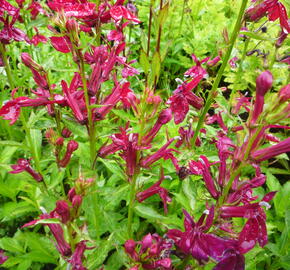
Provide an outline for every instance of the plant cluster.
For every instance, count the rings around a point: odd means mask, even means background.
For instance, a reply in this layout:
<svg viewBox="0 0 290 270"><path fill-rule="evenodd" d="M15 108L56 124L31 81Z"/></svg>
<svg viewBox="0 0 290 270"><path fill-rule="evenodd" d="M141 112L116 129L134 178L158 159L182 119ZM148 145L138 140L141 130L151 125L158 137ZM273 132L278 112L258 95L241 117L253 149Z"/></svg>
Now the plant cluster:
<svg viewBox="0 0 290 270"><path fill-rule="evenodd" d="M207 8L201 1L180 0L174 1L77 0L15 1L0 0L0 39L1 93L0 190L1 198L0 219L0 265L9 269L129 269L133 270L150 269L203 269L226 270L258 269L285 269L289 268L290 206L285 197L290 196L289 175L290 168L288 154L290 150L289 125L290 111L289 56L287 52L287 37L290 27L285 4L279 0L232 1L210 1L212 6ZM210 24L207 41L206 27L201 28L215 13L221 24L220 33Z"/></svg>

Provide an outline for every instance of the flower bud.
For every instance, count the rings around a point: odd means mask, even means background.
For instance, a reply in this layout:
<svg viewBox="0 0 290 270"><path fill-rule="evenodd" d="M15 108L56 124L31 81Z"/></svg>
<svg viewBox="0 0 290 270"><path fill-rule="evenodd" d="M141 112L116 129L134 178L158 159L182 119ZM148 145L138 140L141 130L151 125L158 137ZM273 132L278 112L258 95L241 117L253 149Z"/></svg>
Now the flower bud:
<svg viewBox="0 0 290 270"><path fill-rule="evenodd" d="M22 53L21 56L22 61L24 64L25 65L29 68L39 72L43 72L43 67L36 63L31 57L28 53Z"/></svg>
<svg viewBox="0 0 290 270"><path fill-rule="evenodd" d="M278 94L279 98L279 102L282 102L283 103L290 99L290 84L287 85L280 89L279 93Z"/></svg>
<svg viewBox="0 0 290 270"><path fill-rule="evenodd" d="M75 195L72 200L72 206L77 209L81 206L82 200L82 196L80 195Z"/></svg>
<svg viewBox="0 0 290 270"><path fill-rule="evenodd" d="M67 202L63 200L58 200L60 201L57 201L55 210L58 215L60 215L61 219L62 224L63 223L67 223L70 219L70 210Z"/></svg>
<svg viewBox="0 0 290 270"><path fill-rule="evenodd" d="M264 96L268 90L272 87L273 79L273 77L270 71L266 70L259 75L256 80L256 91L257 95L261 95Z"/></svg>
<svg viewBox="0 0 290 270"><path fill-rule="evenodd" d="M159 116L157 121L161 124L163 125L169 122L172 118L172 113L171 109L166 109L162 111Z"/></svg>
<svg viewBox="0 0 290 270"><path fill-rule="evenodd" d="M64 141L65 140L61 137L58 137L55 142L56 145L61 146L63 145Z"/></svg>
<svg viewBox="0 0 290 270"><path fill-rule="evenodd" d="M69 142L67 146L67 151L72 153L73 152L78 149L78 143L76 141L72 140L70 141Z"/></svg>
<svg viewBox="0 0 290 270"><path fill-rule="evenodd" d="M64 138L69 138L72 134L72 132L67 128L63 128L61 134Z"/></svg>
<svg viewBox="0 0 290 270"><path fill-rule="evenodd" d="M70 189L67 196L68 196L69 200L72 202L75 195L76 195L76 191L74 186L73 188Z"/></svg>
<svg viewBox="0 0 290 270"><path fill-rule="evenodd" d="M68 163L69 163L73 152L78 149L78 143L76 141L72 140L70 141L69 141L65 155L62 160L59 161L59 166L62 167L66 167Z"/></svg>

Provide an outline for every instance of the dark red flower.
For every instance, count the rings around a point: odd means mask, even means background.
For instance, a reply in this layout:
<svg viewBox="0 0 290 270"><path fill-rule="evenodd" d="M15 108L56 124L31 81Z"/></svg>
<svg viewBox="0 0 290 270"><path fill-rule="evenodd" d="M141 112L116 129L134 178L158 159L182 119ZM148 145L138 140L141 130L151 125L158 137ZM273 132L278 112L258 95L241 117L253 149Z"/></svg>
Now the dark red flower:
<svg viewBox="0 0 290 270"><path fill-rule="evenodd" d="M214 217L214 207L212 206L209 211L206 209L207 214L205 212L195 224L194 220L184 209L183 212L185 217L184 224L185 232L175 229L169 230L167 234L169 238L174 240L175 244L184 254L189 255L198 260L200 264L208 261L210 257L218 261L222 260L226 250L231 249L237 250L238 246L238 241L229 239L222 238L210 233L206 233L212 225ZM207 218L205 217L208 214Z"/></svg>
<svg viewBox="0 0 290 270"><path fill-rule="evenodd" d="M62 228L60 224L52 223L44 223L42 224L48 226L56 241L56 246L61 255L66 257L71 255L71 250L70 246L66 241L64 237L64 233ZM50 214L44 214L40 215L40 219L34 220L22 226L22 228L33 226L39 223L37 222L44 219L48 219L55 218L55 217L52 211Z"/></svg>
<svg viewBox="0 0 290 270"><path fill-rule="evenodd" d="M40 43L46 43L48 39L44 36L39 34L39 32L37 28L35 26L34 29L36 31L36 35L33 36L30 41L34 46L36 46Z"/></svg>
<svg viewBox="0 0 290 270"><path fill-rule="evenodd" d="M67 145L66 153L65 154L63 158L59 162L59 166L62 167L66 167L70 161L71 159L71 157L74 151L76 151L78 148L78 143L76 141L72 140L70 140Z"/></svg>
<svg viewBox="0 0 290 270"><path fill-rule="evenodd" d="M167 156L172 152L179 152L175 150L170 148L168 150L169 145L175 140L180 138L178 137L180 136L172 138L158 150L153 154L149 156L145 157L143 157L140 161L140 166L144 168L147 168L157 161L162 158L166 159L170 158Z"/></svg>
<svg viewBox="0 0 290 270"><path fill-rule="evenodd" d="M81 241L77 244L74 252L71 257L69 261L72 266L72 270L86 270L87 268L83 266L84 253L87 248L88 250L88 247L86 245L86 241L82 240L84 241Z"/></svg>
<svg viewBox="0 0 290 270"><path fill-rule="evenodd" d="M239 236L239 249L242 254L246 253L254 247L257 241L261 247L267 244L268 239L267 235L266 222L266 216L264 211L261 206L270 207L268 203L274 196L277 192L271 192L266 194L262 200L258 203L246 204L242 206L225 206L221 207L221 217L225 218L234 217L240 217L249 218Z"/></svg>
<svg viewBox="0 0 290 270"><path fill-rule="evenodd" d="M180 85L178 87L173 93L173 94L169 99L166 104L170 104L171 111L173 112L174 118L174 122L177 124L181 123L185 118L189 110L189 104L197 109L201 109L203 105L203 99L195 95L192 91L198 84L201 80L203 76L204 75L199 75L193 79L189 82L184 82Z"/></svg>
<svg viewBox="0 0 290 270"><path fill-rule="evenodd" d="M31 175L37 182L39 182L43 181L43 178L41 174L36 172L31 166L30 163L30 161L26 159L18 159L17 164L13 165L11 165L11 168L14 170L9 172L9 173L16 174L20 173L24 171L25 171Z"/></svg>
<svg viewBox="0 0 290 270"><path fill-rule="evenodd" d="M58 200L56 203L56 207L54 211L60 218L62 223L67 223L70 219L70 208L68 204L65 200Z"/></svg>
<svg viewBox="0 0 290 270"><path fill-rule="evenodd" d="M12 42L13 40L16 41L23 41L28 40L28 38L25 33L21 30L13 26L16 21L18 17L18 15L13 16L11 21L10 22L10 18L8 15L5 19L2 17L0 17L0 21L4 23L4 26L0 33L0 42L4 44L8 44Z"/></svg>
<svg viewBox="0 0 290 270"><path fill-rule="evenodd" d="M219 196L220 195L216 187L216 182L212 177L209 169L210 165L209 161L208 160L205 156L201 155L199 161L190 161L189 163L189 167L192 174L198 175L202 175L206 185L207 189L213 198L217 199Z"/></svg>
<svg viewBox="0 0 290 270"><path fill-rule="evenodd" d="M172 114L170 109L165 109L161 111L157 120L154 125L151 129L142 139L142 145L146 145L150 144L159 131L162 126L169 122L172 118Z"/></svg>
<svg viewBox="0 0 290 270"><path fill-rule="evenodd" d="M235 270L244 270L245 268L245 257L236 250L232 249L226 249L224 253L221 260L219 262L213 269L214 270L230 270L228 269Z"/></svg>
<svg viewBox="0 0 290 270"><path fill-rule="evenodd" d="M164 211L166 213L168 212L167 205L167 203L171 202L171 198L168 196L168 192L165 188L161 187L160 186L164 179L166 178L163 173L163 170L161 170L161 175L159 180L154 184L152 186L141 192L138 192L136 195L137 200L141 203L142 202L146 199L154 195L154 194L158 194L162 200L163 201Z"/></svg>

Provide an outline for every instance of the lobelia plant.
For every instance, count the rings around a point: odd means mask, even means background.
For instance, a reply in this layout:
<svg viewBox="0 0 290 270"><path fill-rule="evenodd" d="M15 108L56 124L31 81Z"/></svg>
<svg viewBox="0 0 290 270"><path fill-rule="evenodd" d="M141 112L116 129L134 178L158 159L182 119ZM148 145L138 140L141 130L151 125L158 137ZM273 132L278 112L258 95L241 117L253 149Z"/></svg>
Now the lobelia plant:
<svg viewBox="0 0 290 270"><path fill-rule="evenodd" d="M276 210L281 190L280 185L269 184L268 175L279 160L287 169L287 154L290 150L289 128L290 106L290 83L278 73L281 63L273 59L267 67L260 65L258 69L248 68L251 80L246 89L231 89L226 83L230 71L238 78L243 70L250 39L258 38L252 26L263 19L265 23L279 20L281 31L276 41L276 51L282 47L290 28L285 6L279 1L269 0L253 1L247 9L248 0L237 1L240 6L238 14L233 13L228 3L224 6L236 21L231 31L223 30L224 43L215 52L209 51L201 55L187 53L192 59L191 67L179 72L185 77L168 83L173 92L165 91L161 87L164 73L168 70L163 40L167 33L172 1L144 1L148 12L148 26L138 18L138 12L145 9L139 1L110 0L92 1L84 0L12 1L0 0L0 65L4 67L6 81L1 92L6 99L0 108L1 124L5 131L0 148L4 157L1 161L0 193L4 198L0 217L12 233L5 229L0 244L0 265L9 269L164 269L196 269L239 270L246 269L259 246L265 249L270 237L272 243L268 245L273 258L278 256L278 246L273 249L273 225L266 219L276 214L269 211L273 200ZM280 265L263 258L264 266L285 269L287 264L288 212L286 205L284 211L283 243L279 244L282 259ZM180 1L182 14L178 32L181 32L191 1ZM138 46L141 28L148 30L140 51ZM245 42L241 58L235 55L241 41ZM21 71L28 80L20 84ZM16 219L18 224L8 223ZM1 190L6 185L7 191Z"/></svg>

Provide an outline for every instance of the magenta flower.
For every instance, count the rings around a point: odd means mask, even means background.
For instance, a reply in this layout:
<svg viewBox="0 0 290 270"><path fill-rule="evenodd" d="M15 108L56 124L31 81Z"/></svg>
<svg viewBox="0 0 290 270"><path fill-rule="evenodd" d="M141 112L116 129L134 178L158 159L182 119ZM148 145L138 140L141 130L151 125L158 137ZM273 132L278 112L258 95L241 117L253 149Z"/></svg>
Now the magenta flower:
<svg viewBox="0 0 290 270"><path fill-rule="evenodd" d="M8 15L5 19L2 17L0 17L0 21L4 23L4 26L0 33L0 42L4 44L8 44L12 42L13 41L23 41L28 40L28 38L25 33L21 30L13 26L16 21L18 17L18 15L16 15L12 17L11 22L9 17Z"/></svg>
<svg viewBox="0 0 290 270"><path fill-rule="evenodd" d="M264 104L264 97L267 92L268 91L269 91L272 86L273 81L273 77L270 71L265 71L259 75L256 80L256 96L254 108L252 115L251 122L252 125L255 124L260 114L262 113Z"/></svg>
<svg viewBox="0 0 290 270"><path fill-rule="evenodd" d="M157 134L163 125L167 124L172 118L171 110L169 109L165 109L161 111L157 120L152 128L142 139L142 145L146 145L150 144Z"/></svg>
<svg viewBox="0 0 290 270"><path fill-rule="evenodd" d="M82 85L81 80L79 73L75 73L75 74L71 82L69 88L65 81L61 81L62 89L65 99L66 102L71 109L74 115L74 116L79 123L83 125L87 123L87 113L84 99L84 95L83 91L77 91L78 88Z"/></svg>
<svg viewBox="0 0 290 270"><path fill-rule="evenodd" d="M101 103L102 107L98 108L93 111L97 120L99 120L104 119L104 118L115 106L119 101L122 101L126 108L131 106L136 110L137 99L132 90L130 89L129 88L130 84L129 82L125 82L124 84L119 83L113 88L112 93L105 98Z"/></svg>
<svg viewBox="0 0 290 270"><path fill-rule="evenodd" d="M48 4L49 8L57 12L64 12L65 17L75 17L81 19L88 19L95 14L96 6L96 4L94 3L89 2L85 0L80 1L78 0L65 0L67 1L59 0L49 0L47 4Z"/></svg>
<svg viewBox="0 0 290 270"><path fill-rule="evenodd" d="M200 60L193 54L192 53L192 58L196 65L187 70L184 75L187 76L189 76L193 78L201 76L201 78L205 78L207 75L207 71L202 66L202 64L207 63L209 61L210 57L207 57L201 60Z"/></svg>
<svg viewBox="0 0 290 270"><path fill-rule="evenodd" d="M36 35L33 36L30 41L34 46L36 46L40 43L45 43L49 40L46 37L38 33L40 32L38 30L35 26L34 29L36 31Z"/></svg>
<svg viewBox="0 0 290 270"><path fill-rule="evenodd" d="M114 153L121 150L120 156L125 160L126 164L126 172L129 177L129 181L131 180L131 176L133 176L136 169L137 164L137 150L141 149L145 149L138 146L138 134L136 133L132 133L128 134L128 126L125 127L127 128L120 128L120 133L115 134L111 136L113 143L109 145L105 145L101 147L101 148L98 152L98 156L103 157Z"/></svg>
<svg viewBox="0 0 290 270"><path fill-rule="evenodd" d="M237 102L237 103L232 109L232 113L234 114L238 114L241 108L241 107L246 108L244 109L248 112L250 112L250 108L249 107L251 104L250 99L251 101L251 97L248 97L244 96L240 91L239 94L240 97L236 98Z"/></svg>
<svg viewBox="0 0 290 270"><path fill-rule="evenodd" d="M221 114L223 112L219 112L211 116L208 115L206 118L205 123L209 125L209 124L213 124L213 123L217 122L217 123L220 127L221 128L227 133L228 132L228 128L226 126L224 122Z"/></svg>
<svg viewBox="0 0 290 270"><path fill-rule="evenodd" d="M70 219L70 208L68 204L65 200L60 200L56 202L56 207L54 211L53 212L57 215L58 215L62 223L67 223Z"/></svg>
<svg viewBox="0 0 290 270"><path fill-rule="evenodd" d="M4 255L4 250L0 249L0 265L4 263L5 263L5 262L8 258L9 257Z"/></svg>
<svg viewBox="0 0 290 270"><path fill-rule="evenodd" d="M129 269L139 269L139 264L142 269L147 269L172 270L171 265L171 260L169 257L172 246L172 242L168 240L162 238L157 234L152 235L149 233L143 237L142 241L136 242L131 239L126 241L124 245L125 251L131 258L134 262L134 264L138 263L134 267Z"/></svg>
<svg viewBox="0 0 290 270"><path fill-rule="evenodd" d="M74 140L70 140L67 145L66 153L65 154L63 158L63 159L60 160L58 164L59 164L60 167L66 167L70 161L73 153L75 151L78 149L78 143L75 141Z"/></svg>
<svg viewBox="0 0 290 270"><path fill-rule="evenodd" d="M69 37L65 36L53 36L49 38L51 39L50 40L52 45L56 50L61 52L63 53L67 53L71 52L72 48L72 45L70 40Z"/></svg>
<svg viewBox="0 0 290 270"><path fill-rule="evenodd" d="M122 19L125 19L131 22L136 23L140 23L140 20L132 13L125 7L121 5L114 5L110 10L110 14L112 19L116 22L118 22Z"/></svg>
<svg viewBox="0 0 290 270"><path fill-rule="evenodd" d="M71 257L69 261L72 267L72 270L86 270L87 268L83 266L84 253L87 248L88 250L88 247L86 245L86 241L80 241L76 246L75 250Z"/></svg>
<svg viewBox="0 0 290 270"><path fill-rule="evenodd" d="M288 138L280 142L275 145L261 149L254 151L251 155L252 158L258 162L264 161L274 157L283 153L289 152L290 150L290 138Z"/></svg>
<svg viewBox="0 0 290 270"><path fill-rule="evenodd" d="M170 144L175 140L179 138L180 137L176 137L169 140L169 141L153 154L149 156L145 157L140 160L140 166L144 168L148 168L154 163L159 160L159 159L168 157L168 154L172 152L173 151L177 152L176 150L172 149L167 149Z"/></svg>
<svg viewBox="0 0 290 270"><path fill-rule="evenodd" d="M210 67L216 66L221 60L220 56L218 56L216 57L211 60L207 62L207 65Z"/></svg>
<svg viewBox="0 0 290 270"><path fill-rule="evenodd" d="M166 213L168 212L167 205L167 203L171 202L171 198L168 196L168 192L165 188L161 187L160 186L164 179L166 178L163 173L163 170L161 170L161 175L159 180L154 184L152 186L141 192L138 192L136 196L137 200L141 203L142 202L146 199L154 195L154 194L158 194L162 200L163 201L164 211Z"/></svg>
<svg viewBox="0 0 290 270"><path fill-rule="evenodd" d="M234 57L230 59L229 62L229 63L232 69L233 67L233 69L236 68L237 68L237 64L236 64L239 59L238 57Z"/></svg>
<svg viewBox="0 0 290 270"><path fill-rule="evenodd" d="M251 21L257 21L262 18L262 17L267 16L270 21L274 21L278 19L279 18L281 27L283 32L288 33L290 32L290 26L285 6L280 2L277 0L265 0L260 3L256 5L250 7L246 12L247 15Z"/></svg>
<svg viewBox="0 0 290 270"><path fill-rule="evenodd" d="M50 223L46 223L48 224L42 224L48 226L56 241L56 246L58 250L62 256L66 257L71 255L71 250L70 246L66 241L64 237L64 233L62 228L60 224ZM23 228L36 225L37 224L39 220L54 218L53 212L49 214L44 214L40 215L40 219L31 221L32 222L27 223L21 227Z"/></svg>
<svg viewBox="0 0 290 270"><path fill-rule="evenodd" d="M246 253L254 247L257 241L261 247L266 245L268 241L266 225L266 216L264 211L261 206L270 207L268 203L271 199L272 200L276 192L271 192L267 194L263 198L260 203L247 204L240 206L225 206L221 207L221 217L224 218L236 217L240 217L249 218L239 236L239 250L242 254Z"/></svg>
<svg viewBox="0 0 290 270"><path fill-rule="evenodd" d="M203 105L203 99L195 95L192 91L199 83L202 79L202 75L198 75L198 76L189 82L187 83L185 82L178 86L178 88L174 91L172 96L171 96L167 102L167 104L170 104L170 108L173 113L174 117L174 121L176 125L182 122L185 118L189 110L189 105L190 105L197 109L201 109Z"/></svg>
<svg viewBox="0 0 290 270"><path fill-rule="evenodd" d="M6 12L7 12L9 16L18 16L19 10L19 9L15 7L5 0L1 0L0 3L0 17L3 17L5 11Z"/></svg>
<svg viewBox="0 0 290 270"><path fill-rule="evenodd" d="M48 16L48 14L43 8L40 3L35 0L33 0L27 9L28 10L30 10L31 18L33 20L35 20L37 18L38 14L46 14L44 15Z"/></svg>
<svg viewBox="0 0 290 270"><path fill-rule="evenodd" d="M216 187L215 182L210 173L209 166L210 168L210 165L208 160L205 156L201 155L199 161L190 161L189 164L189 168L192 174L198 175L202 175L205 182L206 187L209 192L213 198L217 199L219 197L219 193Z"/></svg>
<svg viewBox="0 0 290 270"><path fill-rule="evenodd" d="M287 85L280 89L280 91L278 92L279 100L279 104L280 102L282 103L287 101L290 100L290 84Z"/></svg>
<svg viewBox="0 0 290 270"><path fill-rule="evenodd" d="M178 131L180 136L180 139L176 142L175 147L178 148L185 144L188 149L191 149L191 139L194 135L194 132L192 128L192 127L191 123L186 130L185 127L180 127ZM200 138L197 138L195 144L197 146L201 146L201 142ZM200 131L204 133L206 132L205 129L203 129Z"/></svg>
<svg viewBox="0 0 290 270"><path fill-rule="evenodd" d="M213 269L214 270L230 270L228 269L235 270L244 270L245 268L245 257L236 250L232 249L226 249L224 253L221 260L219 262Z"/></svg>
<svg viewBox="0 0 290 270"><path fill-rule="evenodd" d="M39 182L43 181L43 179L42 175L38 173L31 167L30 162L29 160L23 159L18 159L17 164L13 165L11 165L11 169L12 167L13 171L8 172L12 174L17 174L22 172L25 171L31 175L37 182Z"/></svg>
<svg viewBox="0 0 290 270"><path fill-rule="evenodd" d="M192 255L192 257L199 261L200 265L208 261L210 257L218 261L222 260L224 256L226 250L230 249L237 250L238 246L238 242L234 240L222 238L210 233L206 233L212 225L214 217L214 209L213 205L210 209L205 211L208 213L207 219L205 213L201 216L199 220L195 223L193 219L187 211L183 210L185 218L184 223L185 232L176 229L172 229L168 231L167 235L169 238L174 240L176 246L186 255Z"/></svg>

